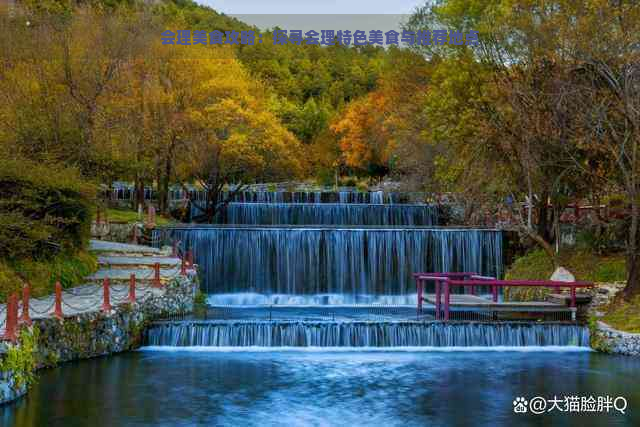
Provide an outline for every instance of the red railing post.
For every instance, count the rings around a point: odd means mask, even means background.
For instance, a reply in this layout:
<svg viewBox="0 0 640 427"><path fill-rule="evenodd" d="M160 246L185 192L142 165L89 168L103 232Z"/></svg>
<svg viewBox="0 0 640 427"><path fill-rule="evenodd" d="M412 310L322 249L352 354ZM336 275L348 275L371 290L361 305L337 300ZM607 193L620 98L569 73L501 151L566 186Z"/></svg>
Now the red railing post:
<svg viewBox="0 0 640 427"><path fill-rule="evenodd" d="M130 280L129 293L128 300L131 304L135 304L136 300L136 278L135 274L132 273L130 276Z"/></svg>
<svg viewBox="0 0 640 427"><path fill-rule="evenodd" d="M2 338L9 341L13 342L17 342L17 322L18 310L17 295L14 293L7 297L6 314L5 327L5 331Z"/></svg>
<svg viewBox="0 0 640 427"><path fill-rule="evenodd" d="M571 303L570 307L573 308L575 308L577 304L576 303L576 288L575 286L571 286L570 288L571 294Z"/></svg>
<svg viewBox="0 0 640 427"><path fill-rule="evenodd" d="M493 302L498 302L498 288L496 285L492 285L492 290Z"/></svg>
<svg viewBox="0 0 640 427"><path fill-rule="evenodd" d="M435 318L436 320L440 319L441 299L441 293L440 282L439 280L435 280L435 300L436 298L435 305Z"/></svg>
<svg viewBox="0 0 640 427"><path fill-rule="evenodd" d="M186 269L186 261L184 257L182 258L181 259L181 269L180 274L184 276L187 274Z"/></svg>
<svg viewBox="0 0 640 427"><path fill-rule="evenodd" d="M62 310L62 287L59 281L57 281L55 287L55 301L54 316L61 320L62 320L64 316Z"/></svg>
<svg viewBox="0 0 640 427"><path fill-rule="evenodd" d="M189 265L189 267L193 267L194 264L193 253L190 249L187 253L187 257Z"/></svg>
<svg viewBox="0 0 640 427"><path fill-rule="evenodd" d="M30 285L28 283L23 287L22 302L22 313L20 319L20 323L27 325L31 325L32 323L29 312L30 289Z"/></svg>
<svg viewBox="0 0 640 427"><path fill-rule="evenodd" d="M419 316L422 312L423 288L423 284L424 282L418 277L416 277L417 293L417 313Z"/></svg>
<svg viewBox="0 0 640 427"><path fill-rule="evenodd" d="M110 282L108 277L103 278L103 303L101 308L103 312L108 312L112 310L112 307L110 303Z"/></svg>
<svg viewBox="0 0 640 427"><path fill-rule="evenodd" d="M154 265L154 277L153 281L152 286L157 288L161 287L160 274L160 265L157 261Z"/></svg>
<svg viewBox="0 0 640 427"><path fill-rule="evenodd" d="M449 284L447 280L445 280L444 283L444 298L445 296L444 305L444 321L448 321L449 319L450 294L450 289Z"/></svg>

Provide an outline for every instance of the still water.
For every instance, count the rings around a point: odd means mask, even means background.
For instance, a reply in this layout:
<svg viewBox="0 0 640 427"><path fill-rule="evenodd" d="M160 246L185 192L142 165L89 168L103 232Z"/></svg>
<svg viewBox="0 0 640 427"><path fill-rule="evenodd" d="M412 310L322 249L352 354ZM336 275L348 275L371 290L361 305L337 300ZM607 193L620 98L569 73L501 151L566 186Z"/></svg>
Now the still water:
<svg viewBox="0 0 640 427"><path fill-rule="evenodd" d="M40 380L27 397L17 403L0 409L0 424L4 426L106 426L381 426L514 426L525 425L640 426L640 360L580 351L366 351L204 351L164 348L159 351L143 351L73 363L40 372ZM528 400L535 396L551 399L555 396L624 396L628 402L625 416L613 410L608 414L568 414L553 410L550 415L514 414L513 399L522 396Z"/></svg>

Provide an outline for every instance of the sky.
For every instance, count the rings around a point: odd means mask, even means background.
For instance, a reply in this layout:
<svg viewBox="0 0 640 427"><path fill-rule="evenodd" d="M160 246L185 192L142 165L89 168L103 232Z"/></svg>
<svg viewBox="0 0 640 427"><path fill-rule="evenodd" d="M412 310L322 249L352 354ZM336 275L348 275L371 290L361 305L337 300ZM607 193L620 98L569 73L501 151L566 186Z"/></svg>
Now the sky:
<svg viewBox="0 0 640 427"><path fill-rule="evenodd" d="M229 15L246 14L397 14L410 14L415 7L424 4L427 0L195 0L200 3L208 5L218 11Z"/></svg>
<svg viewBox="0 0 640 427"><path fill-rule="evenodd" d="M424 4L427 0L195 0L200 3L264 30L277 26L283 29L290 30L294 29L303 31L314 30L318 32L322 30L363 30L367 32L371 30L381 30L385 32L389 30L400 30L402 22L406 21L412 11L418 6Z"/></svg>

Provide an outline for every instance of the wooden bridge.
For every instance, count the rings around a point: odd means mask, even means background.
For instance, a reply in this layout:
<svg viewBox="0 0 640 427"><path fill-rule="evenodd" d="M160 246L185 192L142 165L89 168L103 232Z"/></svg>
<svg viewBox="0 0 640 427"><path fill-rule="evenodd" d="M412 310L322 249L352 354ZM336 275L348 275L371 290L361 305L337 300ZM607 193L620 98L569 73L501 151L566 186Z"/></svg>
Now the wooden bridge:
<svg viewBox="0 0 640 427"><path fill-rule="evenodd" d="M491 312L507 316L516 317L522 313L570 313L571 319L576 321L577 302L588 302L591 298L586 295L580 295L576 294L576 289L592 288L595 284L588 282L568 282L545 280L500 280L493 277L482 276L476 273L468 272L457 272L455 273L414 273L417 287L417 308L418 316L422 315L423 303L427 302L435 306L435 318L448 321L453 307L460 310ZM551 301L529 301L525 302L499 301L498 294L499 289L506 287L528 287L549 288L559 292L549 295ZM490 288L491 292L491 299L476 295L478 287ZM434 282L435 294L424 294L426 282ZM452 294L452 288L463 288L464 293L458 294ZM569 289L569 295L559 293L560 289Z"/></svg>

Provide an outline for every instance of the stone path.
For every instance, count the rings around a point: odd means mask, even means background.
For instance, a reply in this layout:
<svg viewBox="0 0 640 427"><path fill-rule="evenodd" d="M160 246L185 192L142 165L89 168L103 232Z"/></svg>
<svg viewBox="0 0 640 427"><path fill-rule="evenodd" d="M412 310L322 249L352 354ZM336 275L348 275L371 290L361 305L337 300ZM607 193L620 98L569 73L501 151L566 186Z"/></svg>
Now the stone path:
<svg viewBox="0 0 640 427"><path fill-rule="evenodd" d="M158 262L161 266L160 273L161 282L164 283L180 274L181 262L179 258L166 256L157 248L111 242L92 240L90 244L90 250L98 254L98 261L100 268L97 272L87 278L87 284L62 291L62 311L65 316L100 310L103 303L103 279L108 277L111 283L110 288L110 301L113 306L127 301L129 293L129 280L132 273L136 275L136 301L142 301L153 296L161 296L164 292L164 288L154 288L151 283L154 276L153 266ZM32 298L29 305L31 318L35 319L49 317L53 315L55 307L55 295L49 295L41 298ZM1 304L0 309L0 334L4 333L6 314L6 304ZM19 305L19 316L22 312L22 301Z"/></svg>

